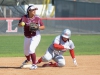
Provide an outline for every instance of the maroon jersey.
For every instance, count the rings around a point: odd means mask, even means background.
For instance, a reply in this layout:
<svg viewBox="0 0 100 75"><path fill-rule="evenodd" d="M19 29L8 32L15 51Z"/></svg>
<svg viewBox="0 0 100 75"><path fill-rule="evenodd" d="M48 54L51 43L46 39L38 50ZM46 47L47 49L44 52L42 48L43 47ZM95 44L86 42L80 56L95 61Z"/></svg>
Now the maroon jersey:
<svg viewBox="0 0 100 75"><path fill-rule="evenodd" d="M19 19L19 23L23 21L24 23L25 21L24 31L24 35L27 37L35 36L36 34L36 32L31 32L29 29L30 22L31 23L35 23L39 25L39 26L43 26L44 25L41 19L37 16L36 16L32 18L28 18L28 15L24 15L21 19L20 21Z"/></svg>

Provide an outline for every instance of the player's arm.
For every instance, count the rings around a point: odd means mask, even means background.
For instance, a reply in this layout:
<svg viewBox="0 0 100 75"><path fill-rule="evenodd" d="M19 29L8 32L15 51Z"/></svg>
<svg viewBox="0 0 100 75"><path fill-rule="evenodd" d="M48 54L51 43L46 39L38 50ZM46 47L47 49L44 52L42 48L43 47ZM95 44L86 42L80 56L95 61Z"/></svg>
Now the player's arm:
<svg viewBox="0 0 100 75"><path fill-rule="evenodd" d="M22 27L26 24L23 22L19 22L18 25L20 27Z"/></svg>
<svg viewBox="0 0 100 75"><path fill-rule="evenodd" d="M45 26L41 19L40 18L40 23L39 30L44 30L45 28Z"/></svg>
<svg viewBox="0 0 100 75"><path fill-rule="evenodd" d="M45 28L44 24L43 26L41 26L40 25L39 30L44 30Z"/></svg>
<svg viewBox="0 0 100 75"><path fill-rule="evenodd" d="M56 50L63 50L64 48L64 46L54 43L53 46Z"/></svg>
<svg viewBox="0 0 100 75"><path fill-rule="evenodd" d="M53 45L55 49L65 51L70 49L69 46L65 46L58 44L54 43L56 44L53 44Z"/></svg>
<svg viewBox="0 0 100 75"><path fill-rule="evenodd" d="M25 26L25 22L22 20L27 18L24 16L22 17L21 17L20 21L19 19L18 27L22 27Z"/></svg>
<svg viewBox="0 0 100 75"><path fill-rule="evenodd" d="M20 19L18 25L18 27L22 27L21 23L22 19Z"/></svg>
<svg viewBox="0 0 100 75"><path fill-rule="evenodd" d="M74 48L75 48L74 44L71 40L70 42L70 50L69 51L71 56L73 60L74 65L78 66L77 65L77 62L75 56Z"/></svg>
<svg viewBox="0 0 100 75"><path fill-rule="evenodd" d="M63 45L59 44L61 39L61 38L62 37L58 36L54 39L53 46L56 50L64 50L65 48Z"/></svg>
<svg viewBox="0 0 100 75"><path fill-rule="evenodd" d="M71 56L73 60L74 65L78 66L77 65L77 61L76 61L74 49L70 49L72 50L69 50Z"/></svg>
<svg viewBox="0 0 100 75"><path fill-rule="evenodd" d="M72 58L74 59L75 57L74 49L75 47L73 42L71 41L73 40L68 41L70 42L69 48L70 47L69 51Z"/></svg>
<svg viewBox="0 0 100 75"><path fill-rule="evenodd" d="M70 49L69 51L72 58L74 59L75 57L74 49Z"/></svg>
<svg viewBox="0 0 100 75"><path fill-rule="evenodd" d="M74 48L75 48L74 44L72 40L70 40L70 46L68 47L70 47L69 51L71 56L73 60L74 65L78 66L77 65L77 62L75 56Z"/></svg>

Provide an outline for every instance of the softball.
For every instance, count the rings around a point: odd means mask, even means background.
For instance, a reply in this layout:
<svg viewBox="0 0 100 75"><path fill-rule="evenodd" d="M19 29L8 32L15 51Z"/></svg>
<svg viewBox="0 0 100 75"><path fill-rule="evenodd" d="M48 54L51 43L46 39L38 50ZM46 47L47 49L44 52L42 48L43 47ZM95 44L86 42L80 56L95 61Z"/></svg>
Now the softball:
<svg viewBox="0 0 100 75"><path fill-rule="evenodd" d="M24 26L26 24L23 22L21 22L21 25Z"/></svg>

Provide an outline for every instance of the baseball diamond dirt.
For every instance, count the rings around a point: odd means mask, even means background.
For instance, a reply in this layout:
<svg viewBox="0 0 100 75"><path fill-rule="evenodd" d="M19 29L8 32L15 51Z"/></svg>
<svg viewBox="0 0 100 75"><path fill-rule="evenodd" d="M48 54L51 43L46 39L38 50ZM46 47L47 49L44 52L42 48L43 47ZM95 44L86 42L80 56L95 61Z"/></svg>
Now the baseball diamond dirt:
<svg viewBox="0 0 100 75"><path fill-rule="evenodd" d="M28 68L24 68L22 69L18 67L22 64L21 63L26 59L23 57L0 57L0 75L100 75L100 55L86 55L82 56L83 55L79 56L76 56L77 61L78 65L79 66L75 67L70 56L65 56L66 64L67 65L61 68L57 67L42 67L40 66L44 63L38 64L38 68L35 70L31 70Z"/></svg>

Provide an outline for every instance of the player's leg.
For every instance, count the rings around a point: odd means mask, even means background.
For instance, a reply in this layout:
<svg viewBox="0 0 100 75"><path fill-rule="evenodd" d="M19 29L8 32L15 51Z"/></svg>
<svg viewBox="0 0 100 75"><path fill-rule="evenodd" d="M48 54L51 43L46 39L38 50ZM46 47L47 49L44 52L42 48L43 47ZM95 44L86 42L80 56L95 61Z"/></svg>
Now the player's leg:
<svg viewBox="0 0 100 75"><path fill-rule="evenodd" d="M31 38L29 38L25 37L24 40L24 52L26 59L22 64L20 67L21 67L21 68L25 65L30 61L30 57L29 50Z"/></svg>
<svg viewBox="0 0 100 75"><path fill-rule="evenodd" d="M50 62L49 63L43 64L42 67L58 67L58 64L55 62L56 63Z"/></svg>
<svg viewBox="0 0 100 75"><path fill-rule="evenodd" d="M29 38L25 37L24 42L24 53L26 57L27 60L30 61L30 57L29 50L31 39L32 38Z"/></svg>
<svg viewBox="0 0 100 75"><path fill-rule="evenodd" d="M42 62L48 62L48 61L52 60L52 59L54 56L53 50L52 50L49 48L48 48L44 56L42 56L39 60L38 58L37 64L41 63Z"/></svg>
<svg viewBox="0 0 100 75"><path fill-rule="evenodd" d="M58 67L62 67L65 66L65 60L63 56L61 55L59 55L55 57L54 60L56 63Z"/></svg>
<svg viewBox="0 0 100 75"><path fill-rule="evenodd" d="M40 41L41 37L42 36L39 35L32 37L30 45L30 51L29 51L32 61L32 65L31 69L36 69L37 68L36 63L36 56L35 51Z"/></svg>
<svg viewBox="0 0 100 75"><path fill-rule="evenodd" d="M50 62L48 63L43 65L43 67L63 67L65 64L65 60L63 56L62 55L58 55L56 56L52 59L56 62L52 63L54 62Z"/></svg>

